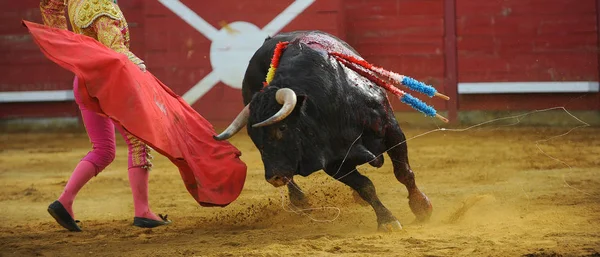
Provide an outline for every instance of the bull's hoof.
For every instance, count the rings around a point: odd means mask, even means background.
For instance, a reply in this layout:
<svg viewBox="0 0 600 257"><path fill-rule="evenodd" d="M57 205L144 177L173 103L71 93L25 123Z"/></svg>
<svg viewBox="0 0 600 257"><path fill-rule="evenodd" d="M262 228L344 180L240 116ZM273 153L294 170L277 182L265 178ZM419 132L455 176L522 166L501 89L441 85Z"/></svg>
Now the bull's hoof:
<svg viewBox="0 0 600 257"><path fill-rule="evenodd" d="M303 209L310 208L310 205L308 199L303 195L290 195L290 206L295 209Z"/></svg>
<svg viewBox="0 0 600 257"><path fill-rule="evenodd" d="M394 232L398 232L402 231L402 227L399 221L397 220L395 220L390 222L379 224L378 229L379 232L384 232L389 233Z"/></svg>
<svg viewBox="0 0 600 257"><path fill-rule="evenodd" d="M421 192L417 193L409 196L409 205L411 210L416 217L415 222L425 222L429 220L431 216L432 212L432 205L430 201L426 195Z"/></svg>

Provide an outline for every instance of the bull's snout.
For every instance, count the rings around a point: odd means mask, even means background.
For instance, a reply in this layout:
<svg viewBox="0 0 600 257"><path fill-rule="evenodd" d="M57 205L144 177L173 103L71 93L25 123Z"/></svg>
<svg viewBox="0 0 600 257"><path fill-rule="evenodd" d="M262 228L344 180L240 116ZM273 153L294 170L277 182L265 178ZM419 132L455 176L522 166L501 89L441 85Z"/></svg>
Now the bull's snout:
<svg viewBox="0 0 600 257"><path fill-rule="evenodd" d="M285 185L289 182L287 178L279 176L274 176L266 180L275 187L280 187Z"/></svg>

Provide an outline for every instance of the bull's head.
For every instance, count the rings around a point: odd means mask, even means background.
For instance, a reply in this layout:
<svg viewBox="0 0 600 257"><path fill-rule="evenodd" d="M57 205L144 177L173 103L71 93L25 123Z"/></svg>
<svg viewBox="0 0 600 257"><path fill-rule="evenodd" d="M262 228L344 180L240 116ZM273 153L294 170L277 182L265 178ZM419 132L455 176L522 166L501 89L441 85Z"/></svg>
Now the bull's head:
<svg viewBox="0 0 600 257"><path fill-rule="evenodd" d="M293 176L298 168L299 162L301 158L301 131L297 130L298 126L297 122L300 114L299 109L304 101L304 96L297 96L295 92L288 88L283 88L269 87L262 92L255 94L252 102L245 107L227 129L214 138L218 140L225 140L231 137L250 122L252 126L248 128L249 135L260 152L265 168L265 178L268 182L277 187L287 184Z"/></svg>

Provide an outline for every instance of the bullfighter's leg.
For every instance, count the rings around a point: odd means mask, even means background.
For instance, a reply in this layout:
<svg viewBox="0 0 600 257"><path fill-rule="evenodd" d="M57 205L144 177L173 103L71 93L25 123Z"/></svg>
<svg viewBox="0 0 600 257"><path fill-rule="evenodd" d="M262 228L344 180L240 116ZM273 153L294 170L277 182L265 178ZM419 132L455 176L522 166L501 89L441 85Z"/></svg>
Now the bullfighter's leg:
<svg viewBox="0 0 600 257"><path fill-rule="evenodd" d="M420 191L415 182L415 176L409 165L407 145L406 142L406 138L404 134L396 123L395 126L391 126L386 133L386 147L391 148L387 152L393 164L394 174L398 181L405 185L408 191L409 206L415 215L418 222L426 221L430 218L432 211L432 206L430 201L426 195Z"/></svg>
<svg viewBox="0 0 600 257"><path fill-rule="evenodd" d="M114 127L112 122L108 117L102 116L88 109L82 104L78 90L79 86L77 77L74 78L73 87L75 100L81 110L82 119L92 146L92 150L77 164L62 193L59 198L48 207L48 211L53 218L62 226L71 231L82 231L77 223L72 208L74 200L78 193L92 178L105 169L108 165L112 163L115 157L116 148Z"/></svg>
<svg viewBox="0 0 600 257"><path fill-rule="evenodd" d="M378 229L381 231L390 232L402 230L402 226L390 211L382 204L377 195L375 187L371 180L359 173L355 166L345 165L338 171L339 165L330 165L325 168L325 172L331 176L357 191L361 198L370 204L376 213L378 225Z"/></svg>
<svg viewBox="0 0 600 257"><path fill-rule="evenodd" d="M288 188L289 198L293 207L300 208L308 207L308 201L301 189L296 182L292 178L287 185Z"/></svg>
<svg viewBox="0 0 600 257"><path fill-rule="evenodd" d="M117 128L123 137L128 147L128 176L132 192L134 207L134 225L143 228L152 228L157 226L166 225L171 222L164 217L156 214L152 212L149 206L149 172L152 166L151 161L152 157L150 154L151 148L119 125L115 124Z"/></svg>

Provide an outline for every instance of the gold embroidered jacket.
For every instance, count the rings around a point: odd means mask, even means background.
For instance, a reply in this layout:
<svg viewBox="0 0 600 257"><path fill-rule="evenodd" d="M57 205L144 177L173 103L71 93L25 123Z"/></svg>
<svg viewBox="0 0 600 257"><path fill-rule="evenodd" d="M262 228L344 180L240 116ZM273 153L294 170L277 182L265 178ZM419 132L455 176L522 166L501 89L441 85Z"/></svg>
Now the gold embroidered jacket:
<svg viewBox="0 0 600 257"><path fill-rule="evenodd" d="M82 34L93 38L115 51L126 55L130 60L136 64L145 63L129 50L129 45L130 37L127 23L123 14L117 4L110 0L41 0L40 7L43 21L45 25L67 30L67 24L64 12L68 1L68 14L71 25L75 33Z"/></svg>

